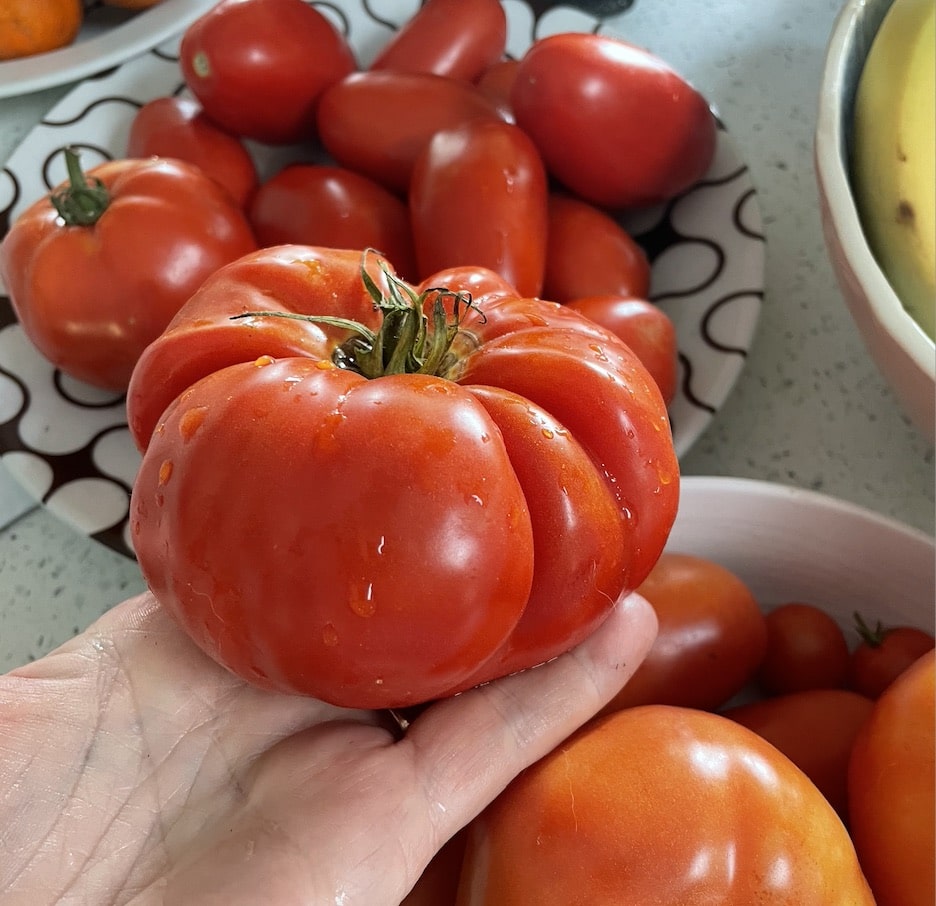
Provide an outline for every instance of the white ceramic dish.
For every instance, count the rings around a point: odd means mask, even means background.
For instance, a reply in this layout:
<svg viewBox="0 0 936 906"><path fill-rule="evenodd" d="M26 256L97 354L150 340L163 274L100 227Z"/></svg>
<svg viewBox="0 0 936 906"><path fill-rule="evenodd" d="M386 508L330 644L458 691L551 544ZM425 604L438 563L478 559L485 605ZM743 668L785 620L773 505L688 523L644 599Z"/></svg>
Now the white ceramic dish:
<svg viewBox="0 0 936 906"><path fill-rule="evenodd" d="M837 619L853 645L857 642L852 615L857 609L867 621L911 625L933 632L936 609L936 543L932 537L865 509L818 493L755 480L712 477L685 477L682 482L682 499L667 549L710 558L734 572L745 581L765 610L795 600L821 606Z"/></svg>
<svg viewBox="0 0 936 906"><path fill-rule="evenodd" d="M74 43L64 48L25 58L0 62L0 97L19 95L63 84L102 72L150 49L184 28L192 21L215 4L218 0L162 0L158 4L145 10L134 12L96 5L89 7L81 30Z"/></svg>
<svg viewBox="0 0 936 906"><path fill-rule="evenodd" d="M727 132L721 131L716 158L705 180L667 207L643 212L627 224L647 243L653 262L652 296L672 317L677 327L681 368L680 388L670 408L677 454L684 454L707 426L731 390L744 365L759 316L763 290L764 246L755 190ZM126 520L129 494L139 460L126 428L123 399L80 385L56 372L31 345L17 324L0 286L0 454L11 472L35 498L80 530L129 555ZM147 100L184 89L175 54L177 38L97 79L82 82L63 98L14 152L0 178L0 213L15 219L16 213L65 177L61 148L69 144L79 147L85 168L124 153L128 128L137 109ZM380 4L342 4L343 15L336 15L337 3L320 6L348 36L362 66L417 6L416 0L385 0ZM600 29L600 19L568 8L557 8L536 18L523 0L504 0L509 22L508 52L519 55L535 36L559 31ZM262 174L270 174L298 154L295 149L254 148Z"/></svg>
<svg viewBox="0 0 936 906"><path fill-rule="evenodd" d="M906 311L873 256L864 235L849 181L849 147L854 100L861 71L873 38L892 0L847 0L837 19L829 42L820 93L815 147L816 167L825 240L845 300L874 361L913 421L931 442L936 438L936 345Z"/></svg>

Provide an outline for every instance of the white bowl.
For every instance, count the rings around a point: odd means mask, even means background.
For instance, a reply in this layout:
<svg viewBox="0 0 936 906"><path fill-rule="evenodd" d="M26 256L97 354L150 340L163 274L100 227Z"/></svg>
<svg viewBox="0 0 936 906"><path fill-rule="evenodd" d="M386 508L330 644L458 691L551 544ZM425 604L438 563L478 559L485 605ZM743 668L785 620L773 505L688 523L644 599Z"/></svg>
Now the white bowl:
<svg viewBox="0 0 936 906"><path fill-rule="evenodd" d="M849 148L854 100L861 71L877 29L893 0L847 0L835 23L829 41L820 90L815 148L815 159L824 234L829 255L847 305L878 368L894 390L906 412L931 442L936 434L936 345L907 312L875 260L863 233L849 179Z"/></svg>
<svg viewBox="0 0 936 906"><path fill-rule="evenodd" d="M858 610L871 625L880 619L885 625L913 625L933 633L936 616L936 541L928 535L878 514L819 493L751 479L711 477L683 477L680 507L666 550L693 554L716 561L743 579L765 611L791 600L819 605L839 621L851 645L858 643L852 614Z"/></svg>

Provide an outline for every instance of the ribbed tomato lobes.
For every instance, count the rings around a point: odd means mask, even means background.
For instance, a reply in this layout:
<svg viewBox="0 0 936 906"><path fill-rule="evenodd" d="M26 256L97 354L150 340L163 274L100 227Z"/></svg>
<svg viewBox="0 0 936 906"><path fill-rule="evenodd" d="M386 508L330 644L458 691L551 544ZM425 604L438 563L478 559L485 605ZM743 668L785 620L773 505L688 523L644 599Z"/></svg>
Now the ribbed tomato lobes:
<svg viewBox="0 0 936 906"><path fill-rule="evenodd" d="M248 681L353 707L398 707L422 702L557 656L599 626L622 591L637 586L660 553L675 514L679 476L664 405L654 382L632 353L609 333L557 305L516 296L498 277L473 269L453 269L429 285L474 286L485 312L452 293L429 293L421 302L460 309L462 330L434 374L400 373L368 378L331 360L353 361L344 327L273 316L230 317L250 311L293 311L368 320L358 253L288 245L248 256L209 279L166 333L142 356L128 398L130 422L145 457L131 499L133 539L143 572L156 594L206 652ZM395 282L370 259L366 268L385 293Z"/></svg>

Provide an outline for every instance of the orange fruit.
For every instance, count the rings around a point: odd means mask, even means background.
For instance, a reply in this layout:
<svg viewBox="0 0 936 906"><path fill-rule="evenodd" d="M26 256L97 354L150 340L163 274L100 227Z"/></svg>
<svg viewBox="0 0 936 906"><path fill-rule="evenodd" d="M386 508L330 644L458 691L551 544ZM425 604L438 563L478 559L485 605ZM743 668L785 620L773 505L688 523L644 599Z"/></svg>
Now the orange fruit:
<svg viewBox="0 0 936 906"><path fill-rule="evenodd" d="M33 55L64 47L74 40L82 24L84 11L82 0L0 0L0 61Z"/></svg>

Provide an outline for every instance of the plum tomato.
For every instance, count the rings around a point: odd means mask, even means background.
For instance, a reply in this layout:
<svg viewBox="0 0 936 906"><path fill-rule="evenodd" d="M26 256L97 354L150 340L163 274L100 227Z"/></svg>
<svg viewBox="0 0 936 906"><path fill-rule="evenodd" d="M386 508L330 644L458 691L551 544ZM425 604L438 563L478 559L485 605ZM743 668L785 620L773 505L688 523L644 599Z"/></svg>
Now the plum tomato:
<svg viewBox="0 0 936 906"><path fill-rule="evenodd" d="M615 209L659 203L687 189L707 172L714 155L717 133L716 121L704 97L661 59L647 51L614 37L585 32L554 34L535 41L521 58L510 100L517 123L529 133L542 154L550 173L570 191L597 205Z"/></svg>
<svg viewBox="0 0 936 906"><path fill-rule="evenodd" d="M693 709L651 705L621 711L592 722L524 772L471 824L456 906L569 906L575 904L653 904L657 906L751 906L756 903L773 904L874 906L845 826L818 790L788 758L753 732L721 716Z"/></svg>
<svg viewBox="0 0 936 906"><path fill-rule="evenodd" d="M632 349L654 378L666 403L670 403L675 397L678 373L678 354L676 328L671 318L658 306L644 299L624 297L610 294L586 297L572 300L567 306L603 326L616 335Z"/></svg>
<svg viewBox="0 0 936 906"><path fill-rule="evenodd" d="M710 559L665 550L638 590L654 608L659 623L658 635L649 653L630 681L606 707L605 712L646 704L666 704L713 710L724 704L748 683L763 658L767 638L763 613L747 585L736 574Z"/></svg>
<svg viewBox="0 0 936 906"><path fill-rule="evenodd" d="M513 122L514 118L510 102L510 98L519 63L518 59L502 59L488 67L475 83L479 91L494 102L504 119Z"/></svg>
<svg viewBox="0 0 936 906"><path fill-rule="evenodd" d="M302 0L222 0L188 26L181 41L179 62L187 86L212 120L235 135L277 145L299 142L314 136L316 107L324 89L357 69L357 62L347 40L318 9Z"/></svg>
<svg viewBox="0 0 936 906"><path fill-rule="evenodd" d="M846 683L849 659L849 649L843 630L831 615L818 606L804 602L787 602L769 611L766 617L767 629L767 648L757 676L759 684L769 694L779 694L817 688L842 688Z"/></svg>
<svg viewBox="0 0 936 906"><path fill-rule="evenodd" d="M879 620L874 627L869 626L858 612L854 617L860 641L851 653L848 672L849 687L875 700L905 669L936 645L933 634L917 627L909 626L883 626Z"/></svg>

